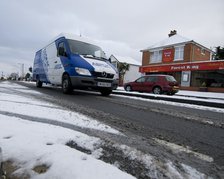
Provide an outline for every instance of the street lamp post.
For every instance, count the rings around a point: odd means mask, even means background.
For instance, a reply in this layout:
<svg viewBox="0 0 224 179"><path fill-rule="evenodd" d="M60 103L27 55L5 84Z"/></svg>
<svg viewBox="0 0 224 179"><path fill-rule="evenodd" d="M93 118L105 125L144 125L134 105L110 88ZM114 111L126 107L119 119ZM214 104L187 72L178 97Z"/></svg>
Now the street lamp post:
<svg viewBox="0 0 224 179"><path fill-rule="evenodd" d="M24 76L24 63L19 63L17 64L21 65L21 77L23 80Z"/></svg>

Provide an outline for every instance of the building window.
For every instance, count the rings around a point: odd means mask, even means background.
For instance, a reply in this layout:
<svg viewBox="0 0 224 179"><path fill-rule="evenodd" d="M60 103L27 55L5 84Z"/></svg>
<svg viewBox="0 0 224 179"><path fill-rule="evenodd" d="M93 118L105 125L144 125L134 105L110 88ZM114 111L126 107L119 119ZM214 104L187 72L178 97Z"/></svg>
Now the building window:
<svg viewBox="0 0 224 179"><path fill-rule="evenodd" d="M158 63L162 62L162 50L159 50L151 52L150 57L150 63Z"/></svg>
<svg viewBox="0 0 224 179"><path fill-rule="evenodd" d="M184 46L177 46L179 47L175 47L175 52L174 61L183 60L184 54Z"/></svg>
<svg viewBox="0 0 224 179"><path fill-rule="evenodd" d="M201 54L204 55L205 55L205 49L203 48L201 48Z"/></svg>

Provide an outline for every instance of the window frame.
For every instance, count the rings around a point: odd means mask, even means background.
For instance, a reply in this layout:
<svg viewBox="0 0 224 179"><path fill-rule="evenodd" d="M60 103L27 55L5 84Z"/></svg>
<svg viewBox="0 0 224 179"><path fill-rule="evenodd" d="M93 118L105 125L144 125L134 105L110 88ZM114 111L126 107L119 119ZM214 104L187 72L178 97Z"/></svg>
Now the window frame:
<svg viewBox="0 0 224 179"><path fill-rule="evenodd" d="M206 48L201 47L201 54L204 55L205 55L206 50L204 49Z"/></svg>
<svg viewBox="0 0 224 179"><path fill-rule="evenodd" d="M150 63L161 63L162 61L162 49L155 49L157 50L150 51Z"/></svg>
<svg viewBox="0 0 224 179"><path fill-rule="evenodd" d="M174 61L183 61L184 59L184 46L186 45L178 45L180 46L175 46L174 49L175 49L174 56Z"/></svg>

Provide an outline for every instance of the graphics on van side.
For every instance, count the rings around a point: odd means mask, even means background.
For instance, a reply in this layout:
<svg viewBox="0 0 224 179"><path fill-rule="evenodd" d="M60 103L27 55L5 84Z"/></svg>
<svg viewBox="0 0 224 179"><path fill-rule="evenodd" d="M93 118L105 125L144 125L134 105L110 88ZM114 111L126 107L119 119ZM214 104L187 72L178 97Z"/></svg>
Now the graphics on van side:
<svg viewBox="0 0 224 179"><path fill-rule="evenodd" d="M41 52L41 60L43 65L43 69L46 76L47 80L50 80L48 78L48 74L49 62L48 61L46 49L43 49Z"/></svg>

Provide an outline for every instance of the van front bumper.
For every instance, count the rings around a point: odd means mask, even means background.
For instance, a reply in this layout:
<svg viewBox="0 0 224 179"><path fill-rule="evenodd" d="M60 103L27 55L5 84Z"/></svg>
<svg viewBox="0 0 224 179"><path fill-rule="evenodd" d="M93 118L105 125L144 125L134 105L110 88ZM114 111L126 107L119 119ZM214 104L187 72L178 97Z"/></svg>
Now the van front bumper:
<svg viewBox="0 0 224 179"><path fill-rule="evenodd" d="M98 89L103 88L107 88L112 90L117 88L118 84L118 80L113 79L101 78L85 77L76 76L72 76L70 77L73 88L79 88L77 89L88 88Z"/></svg>

